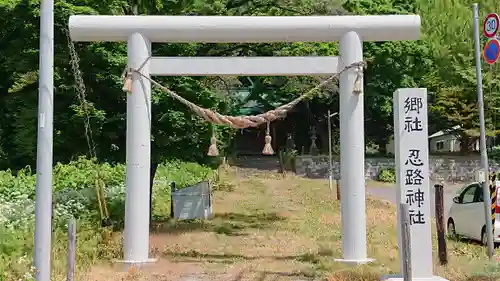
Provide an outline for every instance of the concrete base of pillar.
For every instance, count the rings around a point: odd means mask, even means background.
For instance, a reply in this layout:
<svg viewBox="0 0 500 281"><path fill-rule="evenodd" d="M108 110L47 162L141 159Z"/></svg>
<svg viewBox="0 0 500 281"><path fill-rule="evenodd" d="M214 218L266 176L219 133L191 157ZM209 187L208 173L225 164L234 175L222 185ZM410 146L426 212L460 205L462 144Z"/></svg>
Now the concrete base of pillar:
<svg viewBox="0 0 500 281"><path fill-rule="evenodd" d="M121 260L112 260L112 263L122 266L122 270L127 271L132 267L134 267L139 268L144 267L150 264L155 263L159 260L157 259L152 258L144 261Z"/></svg>
<svg viewBox="0 0 500 281"><path fill-rule="evenodd" d="M382 276L380 280L383 281L402 281L404 280L402 276L403 275L385 275L387 276ZM448 281L448 280L438 276L433 276L429 278L412 278L412 281Z"/></svg>
<svg viewBox="0 0 500 281"><path fill-rule="evenodd" d="M348 259L334 259L335 262L346 263L346 264L359 265L370 263L376 260L371 258L367 258L365 259L358 260Z"/></svg>

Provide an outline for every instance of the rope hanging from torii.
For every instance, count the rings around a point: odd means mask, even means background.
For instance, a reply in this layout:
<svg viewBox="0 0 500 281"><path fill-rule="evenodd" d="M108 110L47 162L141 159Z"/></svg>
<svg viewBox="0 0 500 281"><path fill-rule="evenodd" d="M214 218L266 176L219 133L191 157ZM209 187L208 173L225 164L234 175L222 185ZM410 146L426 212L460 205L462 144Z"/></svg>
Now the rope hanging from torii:
<svg viewBox="0 0 500 281"><path fill-rule="evenodd" d="M271 144L270 127L270 122L280 118L284 118L288 112L300 102L305 99L311 97L319 89L339 77L340 74L350 69L356 69L357 75L353 89L353 93L358 94L361 92L361 79L363 72L364 62L360 61L351 64L347 66L338 73L328 78L320 83L316 86L292 101L267 112L261 114L248 116L232 116L224 115L206 108L203 108L187 100L178 94L149 77L140 72L140 69L130 69L124 73L123 90L131 94L132 78L132 73L136 73L148 80L154 85L165 91L171 97L185 105L196 114L212 124L229 126L236 129L240 129L252 127L256 127L267 122L267 126L263 154L270 155L274 154ZM218 156L217 140L213 131L211 142L207 156Z"/></svg>
<svg viewBox="0 0 500 281"><path fill-rule="evenodd" d="M262 153L265 155L273 155L274 153L274 151L271 144L272 139L270 135L270 122L267 122L267 125L265 139L265 144Z"/></svg>
<svg viewBox="0 0 500 281"><path fill-rule="evenodd" d="M210 156L218 156L219 154L219 152L217 146L217 139L215 133L215 131L212 124L212 135L210 141L211 143L208 150L207 155Z"/></svg>

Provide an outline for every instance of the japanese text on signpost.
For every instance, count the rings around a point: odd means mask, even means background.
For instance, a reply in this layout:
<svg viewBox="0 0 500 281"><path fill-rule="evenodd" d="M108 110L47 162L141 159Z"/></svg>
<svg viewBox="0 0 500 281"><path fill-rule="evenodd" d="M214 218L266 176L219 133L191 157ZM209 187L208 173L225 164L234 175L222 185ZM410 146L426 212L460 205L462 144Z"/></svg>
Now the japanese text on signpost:
<svg viewBox="0 0 500 281"><path fill-rule="evenodd" d="M407 155L404 164L404 179L406 202L409 206L410 218L410 224L425 224L425 219L421 209L425 199L425 194L422 190L422 186L424 178L423 172L421 168L424 164L420 156L421 150L417 148L410 148L403 151ZM411 134L415 132L423 132L421 112L423 106L423 102L421 97L417 97L407 96L404 101L404 112L405 116L404 129L407 134Z"/></svg>
<svg viewBox="0 0 500 281"><path fill-rule="evenodd" d="M432 240L431 235L430 212L429 169L428 140L427 105L427 89L397 89L394 95L394 112L396 169L397 191L398 201L408 205L410 223L412 271L412 278L429 278L433 277L432 266ZM397 219L401 220L399 212ZM398 224L399 233L402 232Z"/></svg>

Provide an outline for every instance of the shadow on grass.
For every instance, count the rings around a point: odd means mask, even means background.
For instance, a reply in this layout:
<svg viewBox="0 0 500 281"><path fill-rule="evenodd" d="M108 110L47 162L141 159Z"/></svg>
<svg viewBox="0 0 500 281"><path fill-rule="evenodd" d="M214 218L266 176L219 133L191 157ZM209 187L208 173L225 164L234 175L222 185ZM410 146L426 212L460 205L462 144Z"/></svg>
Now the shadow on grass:
<svg viewBox="0 0 500 281"><path fill-rule="evenodd" d="M272 227L274 223L287 219L273 212L269 213L248 214L234 213L230 213L215 214L213 219L204 221L202 220L189 220L179 221L175 220L159 221L154 221L152 224L152 231L155 233L164 233L177 234L189 232L214 232L231 236L242 236L247 235L245 230L252 229L263 229Z"/></svg>
<svg viewBox="0 0 500 281"><path fill-rule="evenodd" d="M354 270L346 270L342 271L336 272L330 275L325 279L328 281L379 281L380 279L380 274L373 272L358 272Z"/></svg>
<svg viewBox="0 0 500 281"><path fill-rule="evenodd" d="M446 238L449 240L447 241L452 241L456 243L463 243L465 244L477 246L484 247L479 241L475 240L462 236L451 236L447 235ZM498 245L495 245L495 249L497 246Z"/></svg>
<svg viewBox="0 0 500 281"><path fill-rule="evenodd" d="M321 258L326 257L324 255L309 253L299 255L281 256L264 255L256 256L248 256L236 254L208 254L195 251L179 252L168 251L162 253L162 257L171 259L177 262L184 263L191 263L195 262L215 264L223 264L228 265L248 261L266 260L283 261L288 261L312 264L311 270L285 272L287 271L262 271L257 269L251 272L257 273L257 278L251 280L282 280L283 277L291 277L291 280L316 280L317 277L326 274L326 278L321 280L330 281L380 281L380 274L376 272L360 272L355 269L344 270L329 274L330 270L322 266ZM242 280L242 277L238 276L231 281L237 281ZM487 281L485 280L477 280L474 279L466 281ZM328 260L333 256L327 256Z"/></svg>
<svg viewBox="0 0 500 281"><path fill-rule="evenodd" d="M235 281L250 280L248 274L249 273L253 273L251 279L253 281L278 280L298 280L302 281L313 280L316 275L314 272L294 271L290 272L274 271L254 270L250 270L249 272L241 271L230 279L225 280L231 281Z"/></svg>
<svg viewBox="0 0 500 281"><path fill-rule="evenodd" d="M311 272L304 272L300 271L292 272L288 272L268 271L255 271L258 275L258 277L254 280L256 281L273 280L277 280L283 277L290 277L295 279L298 278L302 278L297 280L311 280L315 277L315 274ZM241 280L241 278L239 279L234 280L232 281L237 281ZM306 278L308 279L303 279Z"/></svg>
<svg viewBox="0 0 500 281"><path fill-rule="evenodd" d="M269 259L278 261L293 260L299 262L314 264L319 264L322 255L310 253L303 254L299 255L281 256L266 255L254 256L249 256L238 254L213 254L203 253L193 250L182 252L165 251L160 254L164 257L174 259L179 262L204 262L217 263L230 264L235 263L241 261L248 261L264 259Z"/></svg>
<svg viewBox="0 0 500 281"><path fill-rule="evenodd" d="M500 280L500 276L488 276L482 275L484 276L479 275L477 276L473 276L469 277L463 281L496 281Z"/></svg>

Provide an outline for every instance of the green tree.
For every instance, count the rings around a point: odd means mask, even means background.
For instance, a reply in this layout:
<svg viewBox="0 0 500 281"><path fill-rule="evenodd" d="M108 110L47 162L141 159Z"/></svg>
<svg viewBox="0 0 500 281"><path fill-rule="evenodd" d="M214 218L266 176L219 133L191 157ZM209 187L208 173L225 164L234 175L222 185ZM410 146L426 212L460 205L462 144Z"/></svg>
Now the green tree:
<svg viewBox="0 0 500 281"><path fill-rule="evenodd" d="M418 1L418 12L423 15L423 22L424 40L429 42L434 60L436 65L428 74L426 78L426 85L433 95L432 97L433 103L430 108L436 117L436 130L447 130L454 126L460 126L456 133L460 136L463 152L469 151L473 143L479 138L479 123L477 105L473 29L471 1L444 0L442 1ZM498 73L489 68L483 62L483 82L485 97L485 104L487 131L487 135L494 136L500 131L495 116L500 104L498 86L500 77ZM500 10L500 1L480 1L480 24L488 11ZM481 44L485 43L484 37Z"/></svg>
<svg viewBox="0 0 500 281"><path fill-rule="evenodd" d="M255 15L260 14L283 15L297 13L291 6L301 13L331 12L338 7L329 2L321 1L219 1L140 1L110 0L102 1L87 0L83 1L57 1L55 5L55 130L54 141L55 160L65 162L78 155L88 153L85 124L86 115L90 114L90 126L99 158L106 161L124 161L125 151L125 112L126 96L121 90L122 85L121 74L126 64L126 45L122 43L74 43L80 61L78 65L84 84L75 84L66 28L68 17L73 14L160 14L183 15L189 14L208 15ZM27 164L33 165L36 154L37 86L38 54L39 3L26 0L2 0L0 4L0 16L4 19L0 25L0 61L3 67L0 71L0 110L4 117L0 122L0 167L20 168ZM194 115L184 106L171 98L163 91L155 89L153 93L153 148L156 162L169 157L200 160L204 158L212 130L212 126ZM214 77L172 77L157 79L160 83L180 93L186 98L202 107L211 108L227 114L236 114L234 101L227 94L227 90L212 82ZM278 49L289 47L285 44L164 44L154 47L154 54L159 55L182 56L202 56L211 55L224 56L252 54L272 54ZM215 126L222 148L228 144L233 131L225 127ZM279 97L281 93L277 87L270 95ZM78 95L79 91L83 92L85 101Z"/></svg>
<svg viewBox="0 0 500 281"><path fill-rule="evenodd" d="M365 73L365 110L366 118L365 131L367 143L375 143L381 152L385 153L385 146L393 134L393 94L396 89L410 87L424 87L423 80L429 70L433 67L433 62L428 44L424 41L404 41L400 42L368 42L364 44L364 55L367 66ZM415 1L405 0L398 1L380 0L375 1L361 0L346 0L343 5L351 14L415 14L417 7Z"/></svg>

